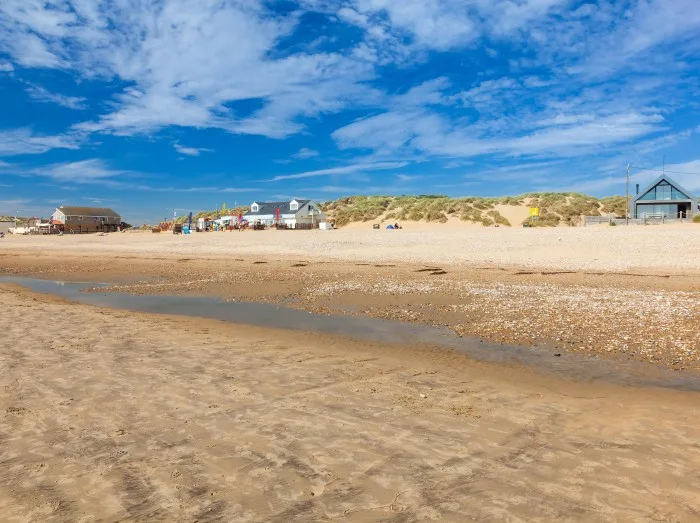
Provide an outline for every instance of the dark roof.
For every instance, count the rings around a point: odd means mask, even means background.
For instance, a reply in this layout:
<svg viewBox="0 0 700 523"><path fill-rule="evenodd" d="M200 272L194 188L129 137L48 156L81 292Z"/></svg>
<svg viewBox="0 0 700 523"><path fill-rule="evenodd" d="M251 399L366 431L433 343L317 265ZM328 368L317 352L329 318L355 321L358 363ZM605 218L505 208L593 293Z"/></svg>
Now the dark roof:
<svg viewBox="0 0 700 523"><path fill-rule="evenodd" d="M244 214L247 216L268 215L275 215L278 208L280 209L280 214L295 214L302 210L312 200L295 200L299 205L298 210L292 211L290 208L291 201L281 202L254 202L259 206L259 210L255 212L250 211Z"/></svg>
<svg viewBox="0 0 700 523"><path fill-rule="evenodd" d="M687 200L695 201L695 198L693 194L668 176L664 174L662 174L651 183L647 186L634 198L633 202L640 201L642 197L646 195L649 191L661 182L664 181L673 186L679 191L683 193L688 197ZM666 200L648 200L651 201L668 201ZM684 198L683 201L687 201Z"/></svg>
<svg viewBox="0 0 700 523"><path fill-rule="evenodd" d="M104 217L121 218L121 216L113 210L109 208L86 207L72 206L62 206L56 209L59 210L65 215L70 216L99 217Z"/></svg>

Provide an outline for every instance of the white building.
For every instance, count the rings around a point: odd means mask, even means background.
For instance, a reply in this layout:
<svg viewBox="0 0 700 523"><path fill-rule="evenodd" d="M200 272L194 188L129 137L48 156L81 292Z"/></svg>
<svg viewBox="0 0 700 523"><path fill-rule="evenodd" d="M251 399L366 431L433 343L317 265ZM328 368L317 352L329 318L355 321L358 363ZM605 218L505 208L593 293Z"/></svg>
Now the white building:
<svg viewBox="0 0 700 523"><path fill-rule="evenodd" d="M267 225L274 225L279 214L279 223L284 224L291 228L295 228L299 225L315 227L320 223L324 223L326 219L325 215L318 204L310 200L294 200L287 202L254 202L251 204L250 211L243 216L250 224L263 223Z"/></svg>

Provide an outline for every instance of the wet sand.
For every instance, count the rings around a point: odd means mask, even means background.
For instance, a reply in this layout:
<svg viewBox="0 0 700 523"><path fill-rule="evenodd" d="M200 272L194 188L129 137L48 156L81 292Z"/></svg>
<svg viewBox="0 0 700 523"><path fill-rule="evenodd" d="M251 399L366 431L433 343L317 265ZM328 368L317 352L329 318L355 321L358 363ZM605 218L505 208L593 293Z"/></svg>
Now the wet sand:
<svg viewBox="0 0 700 523"><path fill-rule="evenodd" d="M364 316L424 324L449 329L458 335L500 344L536 347L551 353L573 353L621 361L647 363L677 370L700 371L700 267L680 271L647 267L622 272L523 268L496 265L446 265L437 252L432 264L333 261L324 257L324 252L299 258L286 255L256 255L212 256L197 252L184 257L163 252L134 252L143 246L119 238L108 253L100 251L104 237L81 239L53 237L36 240L41 245L53 243L61 252L32 249L35 239L1 244L0 275L29 275L41 278L116 283L110 289L121 293L213 296L229 300L274 303L320 314ZM257 233L213 233L198 236L216 244L218 238L235 238ZM277 232L262 232L258 238L277 239ZM171 237L167 240L174 244L190 241ZM289 233L278 237L292 239L299 236Z"/></svg>
<svg viewBox="0 0 700 523"><path fill-rule="evenodd" d="M452 352L422 347L395 347L326 336L231 325L213 321L123 312L75 304L3 284L0 351L0 511L4 521L426 521L504 520L509 521L697 521L699 512L700 451L696 393L562 381L520 368L477 363Z"/></svg>

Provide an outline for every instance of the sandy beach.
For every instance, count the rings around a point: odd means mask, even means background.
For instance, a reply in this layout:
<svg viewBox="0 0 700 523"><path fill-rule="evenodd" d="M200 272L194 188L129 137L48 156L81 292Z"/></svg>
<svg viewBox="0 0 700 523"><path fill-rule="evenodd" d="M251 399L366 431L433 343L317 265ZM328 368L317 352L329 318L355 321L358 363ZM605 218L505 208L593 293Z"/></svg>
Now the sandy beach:
<svg viewBox="0 0 700 523"><path fill-rule="evenodd" d="M481 365L453 353L422 348L374 346L316 336L114 311L66 303L5 285L1 288L2 370L0 510L4 521L433 521L501 520L512 521L694 521L700 509L696 487L700 467L699 428L696 422L697 395L693 393L564 382L535 375L528 370Z"/></svg>
<svg viewBox="0 0 700 523"><path fill-rule="evenodd" d="M209 233L180 236L169 234L125 233L106 236L12 237L0 245L0 274L114 283L113 291L135 294L189 294L219 297L228 300L273 302L322 314L362 315L445 327L458 334L500 343L535 346L556 352L574 352L627 361L649 362L677 369L700 369L700 263L700 226L690 225L662 227L602 227L546 229L469 228L460 230L434 228L429 234L403 231L282 231Z"/></svg>
<svg viewBox="0 0 700 523"><path fill-rule="evenodd" d="M587 271L606 271L653 270L678 272L699 270L697 261L700 257L700 224L619 227L597 226L585 228L544 228L526 229L514 227L489 228L480 226L454 227L423 223L420 231L411 230L409 224L402 231L372 230L369 222L359 226L332 231L259 231L209 233L175 236L169 233L129 232L101 237L95 235L33 236L10 237L0 250L19 248L39 253L123 255L222 258L237 258L294 259L378 263L441 264L462 266L525 267L537 269Z"/></svg>
<svg viewBox="0 0 700 523"><path fill-rule="evenodd" d="M697 392L560 377L524 365L486 363L437 346L381 344L344 337L248 326L203 319L131 312L73 303L5 283L0 284L0 386L0 460L0 512L6 521L541 521L696 521L700 512L697 490L700 457ZM377 317L447 327L462 336L534 347L557 359L584 355L611 359L611 365L631 361L699 380L700 228L630 229L626 235L615 229L445 231L436 236L344 231L304 233L215 233L179 237L133 233L98 236L5 238L0 245L0 275L111 283L106 292L213 296L229 300L270 302L321 314ZM664 249L682 249L687 256L661 256Z"/></svg>

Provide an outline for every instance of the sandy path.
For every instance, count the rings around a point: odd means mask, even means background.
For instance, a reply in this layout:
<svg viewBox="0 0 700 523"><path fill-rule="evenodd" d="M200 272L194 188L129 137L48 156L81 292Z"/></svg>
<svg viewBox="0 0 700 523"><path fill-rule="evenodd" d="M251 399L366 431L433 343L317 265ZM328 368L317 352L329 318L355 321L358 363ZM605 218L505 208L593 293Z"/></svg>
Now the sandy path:
<svg viewBox="0 0 700 523"><path fill-rule="evenodd" d="M3 521L394 521L494 519L512 521L694 521L699 515L700 456L697 394L566 383L539 377L514 368L501 369L475 363L451 353L364 345L332 338L228 326L212 322L131 314L60 302L0 286L0 333L0 511Z"/></svg>
<svg viewBox="0 0 700 523"><path fill-rule="evenodd" d="M188 257L242 257L247 259L258 256L280 259L300 258L304 259L378 263L382 262L483 266L547 268L560 270L617 271L633 270L694 271L696 275L700 270L700 225L567 228L542 229L468 227L462 230L435 228L429 231L372 231L369 222L366 230L227 232L175 236L170 234L134 233L111 234L107 236L87 235L32 237L9 237L0 241L0 253L16 249L31 250L54 254L69 253L93 253L105 256L130 254L151 256L168 255Z"/></svg>

